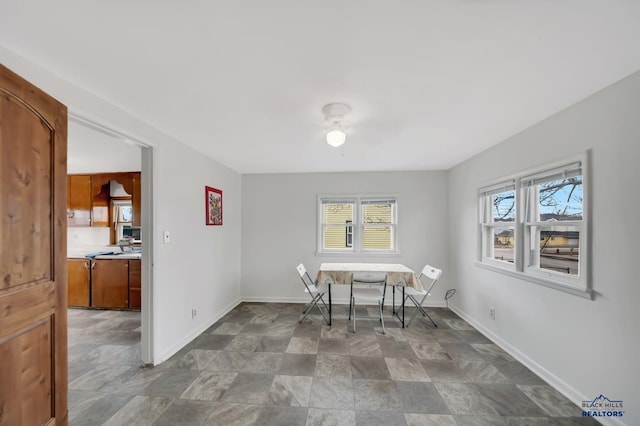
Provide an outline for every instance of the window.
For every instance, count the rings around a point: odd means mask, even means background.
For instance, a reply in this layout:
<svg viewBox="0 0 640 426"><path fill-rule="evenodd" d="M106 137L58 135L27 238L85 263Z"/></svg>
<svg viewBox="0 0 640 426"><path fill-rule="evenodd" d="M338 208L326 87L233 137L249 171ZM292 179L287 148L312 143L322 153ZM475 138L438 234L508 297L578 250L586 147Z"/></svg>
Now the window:
<svg viewBox="0 0 640 426"><path fill-rule="evenodd" d="M487 261L497 261L513 265L515 258L515 231L516 209L515 181L511 180L483 188L480 195L481 199L481 219L483 244L482 249L482 260Z"/></svg>
<svg viewBox="0 0 640 426"><path fill-rule="evenodd" d="M381 198L367 197L359 197L347 198L333 197L329 198L319 197L319 223L318 252L327 253L397 253L396 237L397 215L395 198L385 197Z"/></svg>
<svg viewBox="0 0 640 426"><path fill-rule="evenodd" d="M322 222L322 248L326 250L345 251L351 251L353 244L349 245L348 236L350 232L353 236L353 222L355 218L356 203L356 199L332 199L330 200L323 200L321 212Z"/></svg>
<svg viewBox="0 0 640 426"><path fill-rule="evenodd" d="M580 262L580 237L583 232L583 178L580 163L574 163L561 168L523 177L521 183L525 200L524 226L525 244L524 258L525 270L537 274L552 272L560 276L579 279L581 273Z"/></svg>
<svg viewBox="0 0 640 426"><path fill-rule="evenodd" d="M520 175L479 189L480 265L514 274L521 278L586 297L591 297L587 272L587 219L584 195L585 160L582 156L579 161L574 161Z"/></svg>

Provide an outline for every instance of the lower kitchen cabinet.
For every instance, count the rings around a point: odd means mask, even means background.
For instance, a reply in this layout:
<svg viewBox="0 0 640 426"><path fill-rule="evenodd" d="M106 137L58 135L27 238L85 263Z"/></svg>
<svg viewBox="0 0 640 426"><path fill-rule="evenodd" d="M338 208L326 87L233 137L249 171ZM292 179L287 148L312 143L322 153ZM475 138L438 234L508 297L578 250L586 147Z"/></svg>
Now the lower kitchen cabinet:
<svg viewBox="0 0 640 426"><path fill-rule="evenodd" d="M91 306L98 308L129 308L129 260L125 259L97 259L93 261L91 272L91 287L92 293Z"/></svg>
<svg viewBox="0 0 640 426"><path fill-rule="evenodd" d="M141 260L137 259L130 259L129 262L129 308L138 310L141 309Z"/></svg>
<svg viewBox="0 0 640 426"><path fill-rule="evenodd" d="M90 261L87 259L68 259L67 263L68 267L68 305L78 307L90 307Z"/></svg>
<svg viewBox="0 0 640 426"><path fill-rule="evenodd" d="M84 259L68 258L67 262L68 268L68 306L75 307L109 308L141 310L141 259Z"/></svg>

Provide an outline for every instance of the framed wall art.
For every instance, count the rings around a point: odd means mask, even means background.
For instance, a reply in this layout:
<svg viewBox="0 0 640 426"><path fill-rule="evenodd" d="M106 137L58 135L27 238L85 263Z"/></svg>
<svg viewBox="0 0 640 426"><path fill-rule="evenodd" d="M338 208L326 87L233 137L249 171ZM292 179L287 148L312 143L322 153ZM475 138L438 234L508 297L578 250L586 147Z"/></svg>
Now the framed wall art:
<svg viewBox="0 0 640 426"><path fill-rule="evenodd" d="M223 223L222 191L213 187L205 186L206 217L206 225L222 225Z"/></svg>

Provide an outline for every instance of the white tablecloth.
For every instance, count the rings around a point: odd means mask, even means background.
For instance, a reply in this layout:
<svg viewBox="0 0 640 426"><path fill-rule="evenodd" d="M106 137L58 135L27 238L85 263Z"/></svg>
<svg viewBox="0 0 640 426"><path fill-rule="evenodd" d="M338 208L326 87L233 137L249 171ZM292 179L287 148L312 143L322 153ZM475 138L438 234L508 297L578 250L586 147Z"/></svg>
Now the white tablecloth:
<svg viewBox="0 0 640 426"><path fill-rule="evenodd" d="M319 269L317 277L317 282L327 284L351 284L353 272L383 272L387 274L387 285L412 287L419 291L423 291L423 287L415 275L414 271L406 266L401 264L373 263L322 263Z"/></svg>

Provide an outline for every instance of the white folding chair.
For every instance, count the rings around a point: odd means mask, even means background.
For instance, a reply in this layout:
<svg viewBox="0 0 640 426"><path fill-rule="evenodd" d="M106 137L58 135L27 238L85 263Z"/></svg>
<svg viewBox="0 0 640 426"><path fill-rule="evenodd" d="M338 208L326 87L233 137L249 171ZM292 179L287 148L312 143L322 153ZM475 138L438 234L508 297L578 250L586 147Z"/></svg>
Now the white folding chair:
<svg viewBox="0 0 640 426"><path fill-rule="evenodd" d="M305 292L309 294L311 298L311 300L305 307L301 315L299 322L301 323L311 311L315 307L319 310L326 322L329 324L328 313L329 310L323 299L324 294L326 293L326 289L322 286L318 286L317 282L311 279L304 265L301 263L296 268L305 287ZM324 311L322 308L317 302L321 302L324 307Z"/></svg>
<svg viewBox="0 0 640 426"><path fill-rule="evenodd" d="M379 311L379 321L381 322L383 334L385 333L384 323L382 311L386 289L386 273L358 272L352 274L349 316L349 321L353 317L353 332L356 333L356 300L364 302L377 302Z"/></svg>
<svg viewBox="0 0 640 426"><path fill-rule="evenodd" d="M435 284L442 274L442 270L436 268L429 265L426 265L422 270L418 278L421 283L424 290L422 291L418 291L411 287L405 287L405 297L404 304L407 300L411 300L415 304L417 309L411 317L409 321L406 325L407 328L418 312L421 312L423 316L425 316L429 318L435 327L439 327L437 325L429 315L423 305L424 301L426 300Z"/></svg>

